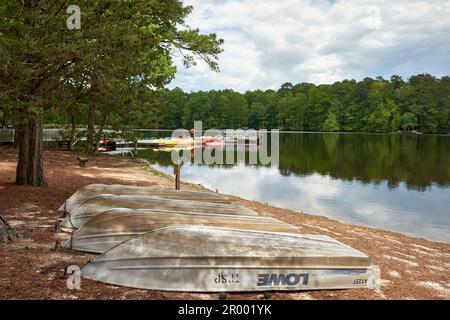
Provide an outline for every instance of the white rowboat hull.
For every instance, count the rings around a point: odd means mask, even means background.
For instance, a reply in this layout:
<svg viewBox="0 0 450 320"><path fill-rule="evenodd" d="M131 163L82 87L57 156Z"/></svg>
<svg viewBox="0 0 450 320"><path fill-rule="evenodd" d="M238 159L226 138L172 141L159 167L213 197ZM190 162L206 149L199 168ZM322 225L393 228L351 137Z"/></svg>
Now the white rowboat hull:
<svg viewBox="0 0 450 320"><path fill-rule="evenodd" d="M164 199L192 200L193 201L203 201L217 203L230 203L230 200L226 196L208 192L189 191L183 190L177 190L165 188L145 187L122 185L91 184L82 188L75 193L59 208L59 212L71 213L73 211L86 201L102 194L141 196L149 196L158 197Z"/></svg>
<svg viewBox="0 0 450 320"><path fill-rule="evenodd" d="M256 267L252 269L243 267L227 268L209 267L191 268L187 267L181 268L165 265L152 266L148 264L144 267L134 266L111 268L99 272L96 265L88 265L82 271L82 275L86 278L115 285L144 289L167 291L210 292L292 291L326 289L342 289L366 287L372 280L373 272L369 269L304 269L260 268ZM126 279L119 274L128 270Z"/></svg>
<svg viewBox="0 0 450 320"><path fill-rule="evenodd" d="M94 280L111 284L144 289L168 291L213 292L276 291L323 289L338 289L362 287L366 286L372 275L370 268L370 257L361 252L327 236L307 235L279 232L272 232L201 226L175 226L155 230L135 237L118 245L98 257L81 270L82 276Z"/></svg>

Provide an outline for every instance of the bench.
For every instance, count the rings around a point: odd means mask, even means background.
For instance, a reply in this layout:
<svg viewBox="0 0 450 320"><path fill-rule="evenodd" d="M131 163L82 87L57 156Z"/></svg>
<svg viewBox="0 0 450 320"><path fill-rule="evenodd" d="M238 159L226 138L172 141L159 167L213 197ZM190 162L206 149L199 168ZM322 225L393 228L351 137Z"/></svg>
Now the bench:
<svg viewBox="0 0 450 320"><path fill-rule="evenodd" d="M88 162L88 158L78 156L77 159L79 163L79 166L82 167L86 167L86 162Z"/></svg>
<svg viewBox="0 0 450 320"><path fill-rule="evenodd" d="M58 143L58 147L61 148L65 148L69 149L70 143L70 141L68 140L59 140Z"/></svg>

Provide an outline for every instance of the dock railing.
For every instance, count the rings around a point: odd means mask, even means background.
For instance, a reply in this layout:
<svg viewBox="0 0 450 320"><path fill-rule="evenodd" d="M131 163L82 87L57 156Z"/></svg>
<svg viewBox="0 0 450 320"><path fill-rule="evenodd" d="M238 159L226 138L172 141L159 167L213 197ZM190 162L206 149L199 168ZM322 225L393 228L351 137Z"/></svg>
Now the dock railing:
<svg viewBox="0 0 450 320"><path fill-rule="evenodd" d="M15 131L14 129L0 129L0 143L14 143L14 139Z"/></svg>

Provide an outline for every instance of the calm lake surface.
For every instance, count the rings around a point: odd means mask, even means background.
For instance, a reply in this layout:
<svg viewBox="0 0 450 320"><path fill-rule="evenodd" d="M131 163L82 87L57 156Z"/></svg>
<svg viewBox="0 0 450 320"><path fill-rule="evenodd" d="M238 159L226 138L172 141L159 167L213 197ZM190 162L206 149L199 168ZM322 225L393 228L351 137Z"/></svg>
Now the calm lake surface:
<svg viewBox="0 0 450 320"><path fill-rule="evenodd" d="M181 176L182 180L203 185L219 192L268 203L276 206L328 217L349 223L396 231L433 240L450 243L450 136L403 135L335 134L307 133L280 133L280 156L278 165L251 165L243 162L233 165L205 165L183 164ZM159 170L169 173L173 173L171 153L151 150L141 150L139 156L148 160ZM152 133L153 136L165 135Z"/></svg>

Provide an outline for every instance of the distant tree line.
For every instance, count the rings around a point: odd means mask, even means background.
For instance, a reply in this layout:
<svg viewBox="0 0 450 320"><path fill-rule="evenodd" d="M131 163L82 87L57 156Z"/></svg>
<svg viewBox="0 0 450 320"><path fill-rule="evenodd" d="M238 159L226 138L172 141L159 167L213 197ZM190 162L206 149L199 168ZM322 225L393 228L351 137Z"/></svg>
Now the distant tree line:
<svg viewBox="0 0 450 320"><path fill-rule="evenodd" d="M367 78L361 81L347 80L327 85L316 85L309 83L301 83L297 84L285 83L277 90L259 90L240 93L230 89L193 92L187 93L179 88L171 89L147 90L143 99L127 102L120 108L97 108L95 119L105 119L104 110L108 112L107 123L98 122L97 125L106 126L116 129L139 128L171 129L182 128L192 128L195 120L202 120L204 128L233 128L276 129L296 131L351 132L361 132L384 133L415 130L425 133L450 133L450 76L438 78L428 74L418 74L406 81L395 75L388 80L379 77L375 79ZM44 111L44 123L48 126L65 126L72 129L76 126L86 126L86 116L85 112L88 102L79 101L77 106L66 107L57 105ZM0 112L0 123L5 122L5 118Z"/></svg>
<svg viewBox="0 0 450 320"><path fill-rule="evenodd" d="M301 83L297 84L285 83L277 90L237 92L227 89L186 93L178 88L154 92L152 98L145 103L138 106L130 106L121 114L116 116L111 123L115 127L165 128L163 129L192 128L194 120L202 120L204 128L237 128L272 129L334 132L338 131L383 133L414 130L425 133L450 133L450 77L437 78L428 74L413 75L407 82L395 74L388 81L380 77L375 79L367 78L361 81L347 80L328 85L316 85L309 83Z"/></svg>

